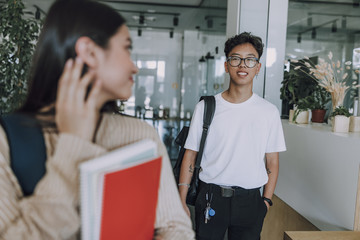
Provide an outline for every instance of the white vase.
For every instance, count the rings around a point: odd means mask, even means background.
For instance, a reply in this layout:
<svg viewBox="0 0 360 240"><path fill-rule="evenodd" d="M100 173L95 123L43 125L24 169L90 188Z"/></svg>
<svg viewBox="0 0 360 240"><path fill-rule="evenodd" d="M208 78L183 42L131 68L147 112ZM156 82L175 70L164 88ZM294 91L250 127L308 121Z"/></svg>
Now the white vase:
<svg viewBox="0 0 360 240"><path fill-rule="evenodd" d="M294 122L293 119L295 110L291 109L289 113L289 122L296 123L301 124L307 124L309 121L309 112L308 110L304 111L300 111L296 118L296 121Z"/></svg>
<svg viewBox="0 0 360 240"><path fill-rule="evenodd" d="M352 132L360 132L360 116L351 116L350 119L349 131Z"/></svg>
<svg viewBox="0 0 360 240"><path fill-rule="evenodd" d="M336 116L332 118L332 130L333 132L344 133L349 132L350 118L342 115L336 115Z"/></svg>

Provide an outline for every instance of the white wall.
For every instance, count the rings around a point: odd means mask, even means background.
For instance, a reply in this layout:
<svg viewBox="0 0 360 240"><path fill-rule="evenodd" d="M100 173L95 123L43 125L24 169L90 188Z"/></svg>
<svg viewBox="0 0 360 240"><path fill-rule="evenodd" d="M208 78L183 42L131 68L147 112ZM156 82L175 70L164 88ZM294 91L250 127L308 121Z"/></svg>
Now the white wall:
<svg viewBox="0 0 360 240"><path fill-rule="evenodd" d="M275 193L279 197L312 223L321 230L330 231L353 230L360 158L359 157L360 133L335 133L331 132L331 127L321 124L289 124L287 120L283 120L283 125L287 148L287 151L280 153L280 168L278 181Z"/></svg>

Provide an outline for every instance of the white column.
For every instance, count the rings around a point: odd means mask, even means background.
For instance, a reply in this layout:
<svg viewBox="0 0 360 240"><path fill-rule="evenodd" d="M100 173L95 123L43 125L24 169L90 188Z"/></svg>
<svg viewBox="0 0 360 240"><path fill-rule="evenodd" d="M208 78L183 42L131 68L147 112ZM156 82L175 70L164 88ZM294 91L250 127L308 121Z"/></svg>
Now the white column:
<svg viewBox="0 0 360 240"><path fill-rule="evenodd" d="M287 11L288 13L288 0L228 0L227 21L227 37L230 37L245 31L249 32L262 38L265 46L263 54L260 61L262 65L262 68L257 78L254 79L254 92L268 100L277 106L280 112L281 108L280 92L281 82L283 78L283 72L286 43Z"/></svg>
<svg viewBox="0 0 360 240"><path fill-rule="evenodd" d="M237 34L239 34L240 24L240 0L228 0L227 11L227 12L226 35L227 39ZM226 74L225 77L224 85L224 89L228 89L230 79L228 74Z"/></svg>
<svg viewBox="0 0 360 240"><path fill-rule="evenodd" d="M229 38L239 33L240 19L240 0L228 0L227 13L226 33L226 37Z"/></svg>
<svg viewBox="0 0 360 240"><path fill-rule="evenodd" d="M286 43L287 19L288 11L288 0L270 0L269 3L268 27L267 48L266 70L265 77L265 91L264 98L275 104L278 108L281 112L281 104L280 95L281 81L283 80L285 55Z"/></svg>

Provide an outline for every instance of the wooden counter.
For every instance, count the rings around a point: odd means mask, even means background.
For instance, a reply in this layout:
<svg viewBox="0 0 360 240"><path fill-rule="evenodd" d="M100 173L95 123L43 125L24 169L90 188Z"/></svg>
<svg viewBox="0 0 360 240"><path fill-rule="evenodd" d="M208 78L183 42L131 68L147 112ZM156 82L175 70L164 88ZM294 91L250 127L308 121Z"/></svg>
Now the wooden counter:
<svg viewBox="0 0 360 240"><path fill-rule="evenodd" d="M284 240L359 240L360 238L360 232L344 231L292 231L286 231L284 235Z"/></svg>

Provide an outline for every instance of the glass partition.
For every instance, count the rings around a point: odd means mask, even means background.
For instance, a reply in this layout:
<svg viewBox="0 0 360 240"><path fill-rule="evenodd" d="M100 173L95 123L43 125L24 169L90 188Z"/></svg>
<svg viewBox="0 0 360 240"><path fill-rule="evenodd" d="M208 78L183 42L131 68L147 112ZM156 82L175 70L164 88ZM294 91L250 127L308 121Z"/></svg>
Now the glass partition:
<svg viewBox="0 0 360 240"><path fill-rule="evenodd" d="M118 101L120 112L143 119L156 128L166 147L171 160L175 160L178 153L178 147L174 142L175 137L184 125L189 125L195 107L201 95L213 95L224 90L225 75L224 66L225 58L223 50L226 37L226 25L227 1L219 0L213 1L205 0L197 7L188 7L184 5L172 7L171 4L155 4L146 8L137 4L138 10L123 10L124 16L127 20L133 44L132 59L140 71L134 76L133 95L126 101ZM173 22L173 17L177 19L177 23ZM140 24L141 16L145 17Z"/></svg>
<svg viewBox="0 0 360 240"><path fill-rule="evenodd" d="M286 59L288 60L285 66L286 76L299 73L291 62L302 59L309 62L308 58L316 59L320 61L324 60L332 64L335 69L334 75L338 75L340 81L344 81L350 89L359 83L359 74L358 70L360 67L359 61L360 35L360 9L359 4L354 1L339 1L335 0L331 1L294 1L289 1L287 34L286 49ZM346 93L343 104L350 112L357 113L357 109L354 109L354 99L359 95L357 90L350 91ZM287 117L289 107L288 100L284 99L283 104L282 115ZM331 101L327 106L328 112L332 111ZM297 85L305 84L305 81L298 80ZM305 66L299 70L309 68Z"/></svg>

